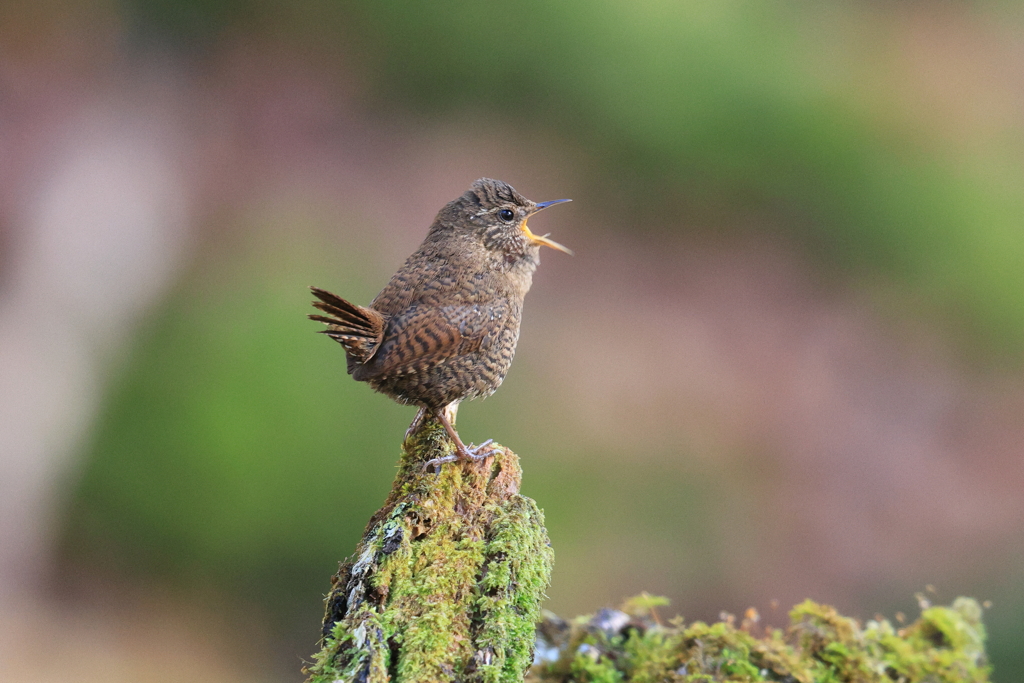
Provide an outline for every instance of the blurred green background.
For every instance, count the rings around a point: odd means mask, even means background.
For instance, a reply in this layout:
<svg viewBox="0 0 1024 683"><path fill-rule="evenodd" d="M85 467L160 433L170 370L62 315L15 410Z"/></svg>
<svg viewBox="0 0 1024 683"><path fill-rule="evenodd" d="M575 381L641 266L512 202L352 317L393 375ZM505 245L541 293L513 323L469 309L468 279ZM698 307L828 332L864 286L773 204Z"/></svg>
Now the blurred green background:
<svg viewBox="0 0 1024 683"><path fill-rule="evenodd" d="M156 126L186 202L183 247L163 288L131 319L103 362L98 402L53 493L53 541L43 593L74 593L85 606L123 601L122 622L185 611L184 631L212 620L223 676L300 681L300 661L313 653L330 576L388 492L402 434L415 414L347 378L342 351L306 320L312 283L367 303L422 237L435 212L481 175L500 177L536 201L573 197L533 227L574 248L576 258L546 252L528 301L518 356L506 383L492 399L462 406L459 432L476 443L491 436L523 457L525 491L544 508L557 560L548 606L564 616L591 612L644 590L672 597L674 610L693 620L757 606L770 624L783 625L787 608L808 596L859 617L917 611L915 593L933 585L937 602L965 593L993 603L986 616L996 682L1024 677L1024 491L1022 350L1024 346L1024 12L1014 3L406 2L96 0L77 3L11 4L4 77L14 88L5 131L46 142L8 144L23 178L41 178L62 159L58 141L81 127L66 110L127 111ZM5 197L0 246L8 263L17 263L20 194ZM173 658L151 680L175 680Z"/></svg>

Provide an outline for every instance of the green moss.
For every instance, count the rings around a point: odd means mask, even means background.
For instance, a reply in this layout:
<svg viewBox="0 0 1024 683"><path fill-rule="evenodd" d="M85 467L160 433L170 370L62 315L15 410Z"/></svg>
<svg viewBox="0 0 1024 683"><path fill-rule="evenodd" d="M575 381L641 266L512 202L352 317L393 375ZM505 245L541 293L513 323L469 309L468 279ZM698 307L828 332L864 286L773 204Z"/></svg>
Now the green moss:
<svg viewBox="0 0 1024 683"><path fill-rule="evenodd" d="M806 600L790 612L791 626L785 631L774 629L760 632L752 615L737 626L732 617L714 624L695 622L687 626L680 618L663 625L652 610L661 603L646 595L627 601L624 612L608 610L567 623L548 613L538 630L538 661L528 674L527 681L651 683L732 681L741 682L784 681L790 683L984 683L990 671L984 652L984 630L979 603L967 598L958 598L951 607L928 607L914 624L897 631L888 620L868 622L866 626L839 614L834 608Z"/></svg>
<svg viewBox="0 0 1024 683"><path fill-rule="evenodd" d="M341 564L328 597L323 647L307 671L311 683L342 681L374 682L392 680L407 682L454 680L493 683L521 681L533 658L534 630L540 614L540 602L549 581L553 557L541 513L533 501L518 494L521 475L516 455L496 450L494 457L479 462L445 464L439 473L424 470L423 462L451 453L452 447L439 423L427 421L405 441L398 474L389 498L370 522L353 558Z"/></svg>
<svg viewBox="0 0 1024 683"><path fill-rule="evenodd" d="M978 602L960 597L950 607L926 606L917 622L898 630L886 619L861 623L808 599L791 610L789 629L759 629L754 611L737 625L731 616L718 623L661 621L656 612L668 600L645 594L626 601L622 611L606 610L568 623L549 613L540 621L540 602L549 581L553 558L540 510L533 501L519 494L521 473L515 453L496 450L494 457L479 462L446 464L438 473L423 470L424 462L451 453L452 446L440 425L428 420L404 442L398 475L383 507L372 517L353 557L340 565L327 600L323 647L307 671L310 683L399 681L405 683L452 681L483 683L549 682L568 683L691 683L716 681L810 683L986 683L990 670L984 650L985 632Z"/></svg>

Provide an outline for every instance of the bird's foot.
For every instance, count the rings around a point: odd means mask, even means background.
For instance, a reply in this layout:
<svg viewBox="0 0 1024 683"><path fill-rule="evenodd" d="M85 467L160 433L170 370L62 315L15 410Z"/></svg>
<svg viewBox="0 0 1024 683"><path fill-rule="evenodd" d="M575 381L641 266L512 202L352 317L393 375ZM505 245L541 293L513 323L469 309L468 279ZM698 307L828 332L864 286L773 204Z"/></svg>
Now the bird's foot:
<svg viewBox="0 0 1024 683"><path fill-rule="evenodd" d="M504 448L499 446L491 446L493 439L489 439L477 446L464 447L462 452L457 448L455 452L451 455L433 459L424 463L424 469L434 468L436 473L440 473L440 466L446 463L460 461L478 461L491 456L497 450L504 451Z"/></svg>
<svg viewBox="0 0 1024 683"><path fill-rule="evenodd" d="M491 446L493 439L488 439L476 447L473 446L467 447L464 460L480 460L490 456L496 450L505 450L501 447L497 446Z"/></svg>

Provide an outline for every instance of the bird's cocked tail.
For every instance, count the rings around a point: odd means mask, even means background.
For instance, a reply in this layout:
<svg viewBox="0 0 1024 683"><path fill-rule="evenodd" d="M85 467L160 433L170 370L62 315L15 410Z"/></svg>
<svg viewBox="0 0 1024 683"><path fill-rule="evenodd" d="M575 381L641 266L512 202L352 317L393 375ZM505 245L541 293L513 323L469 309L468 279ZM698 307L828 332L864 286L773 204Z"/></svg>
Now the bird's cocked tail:
<svg viewBox="0 0 1024 683"><path fill-rule="evenodd" d="M365 363L371 359L379 347L383 337L385 318L375 310L353 304L327 291L312 286L311 290L318 300L313 302L314 307L328 315L310 314L308 318L327 324L328 329L320 331L342 344L348 355L348 371L350 375L356 365Z"/></svg>

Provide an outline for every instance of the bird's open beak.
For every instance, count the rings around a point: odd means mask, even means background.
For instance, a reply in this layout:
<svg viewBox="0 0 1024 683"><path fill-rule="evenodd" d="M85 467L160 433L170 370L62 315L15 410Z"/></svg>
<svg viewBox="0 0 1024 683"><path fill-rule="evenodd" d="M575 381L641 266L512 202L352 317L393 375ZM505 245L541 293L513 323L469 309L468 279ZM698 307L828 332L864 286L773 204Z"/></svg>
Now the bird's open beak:
<svg viewBox="0 0 1024 683"><path fill-rule="evenodd" d="M550 247L564 252L573 256L573 252L568 248L548 238L547 235L539 236L535 235L527 226L525 220L521 228L525 235L532 243ZM551 206L562 203L572 201L571 199L559 199L536 204L536 207L533 213L537 212Z"/></svg>

